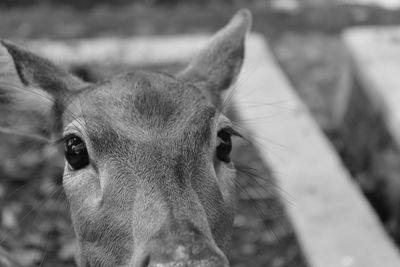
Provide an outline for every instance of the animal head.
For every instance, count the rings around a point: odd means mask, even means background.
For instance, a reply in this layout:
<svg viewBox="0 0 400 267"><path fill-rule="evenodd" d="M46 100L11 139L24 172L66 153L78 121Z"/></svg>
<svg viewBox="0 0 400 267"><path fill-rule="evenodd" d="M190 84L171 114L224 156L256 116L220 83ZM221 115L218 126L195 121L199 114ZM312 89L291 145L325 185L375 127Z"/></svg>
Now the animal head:
<svg viewBox="0 0 400 267"><path fill-rule="evenodd" d="M235 169L230 157L231 147L231 136L236 134L229 119L221 113L221 92L229 88L236 80L244 58L244 40L251 23L251 14L242 9L228 24L214 36L206 47L179 73L174 75L158 72L139 71L118 75L100 83L85 83L52 63L7 41L3 41L0 47L2 87L8 92L14 107L42 114L43 122L42 135L60 138L65 144L65 164L63 184L70 206L74 229L78 240L77 261L79 266L203 266L208 267L229 266L225 254L229 243L235 208Z"/></svg>

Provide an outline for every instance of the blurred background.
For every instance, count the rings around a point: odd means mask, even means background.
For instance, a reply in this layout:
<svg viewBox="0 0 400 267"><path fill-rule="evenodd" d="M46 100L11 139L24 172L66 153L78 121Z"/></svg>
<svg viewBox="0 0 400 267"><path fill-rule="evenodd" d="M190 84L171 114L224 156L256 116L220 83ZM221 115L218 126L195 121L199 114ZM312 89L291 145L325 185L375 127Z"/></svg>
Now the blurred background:
<svg viewBox="0 0 400 267"><path fill-rule="evenodd" d="M396 25L400 23L400 1L303 0L93 0L0 0L0 38L15 41L40 38L64 40L104 36L115 37L212 33L222 27L239 8L246 7L252 11L254 18L253 30L265 36L277 61L299 94L308 106L319 125L330 139L353 176L378 213L384 225L390 224L390 233L395 241L400 242L400 218L394 219L393 200L399 191L389 194L386 187L387 179L397 179L400 172L399 156L390 139L378 113L364 111L369 102L361 97L353 104L361 108L338 122L337 113L341 93L351 87L349 57L340 35L348 27L362 25ZM16 257L22 266L73 266L74 237L61 187L61 167L54 159L54 152L35 142L7 134L0 134L0 246ZM266 188L266 200L261 202L244 201L235 223L236 228L231 258L233 266L306 266L291 226L285 215L282 203L286 199ZM257 157L257 151L247 144L239 144L240 151L247 150L247 156L238 157L239 164L255 171L242 174L245 178L259 177L275 183L268 170ZM372 127L377 130L373 136L352 133L366 131ZM6 110L0 110L0 121L9 115ZM78 74L90 72L79 70ZM28 118L14 118L23 121ZM354 121L364 122L356 125Z"/></svg>

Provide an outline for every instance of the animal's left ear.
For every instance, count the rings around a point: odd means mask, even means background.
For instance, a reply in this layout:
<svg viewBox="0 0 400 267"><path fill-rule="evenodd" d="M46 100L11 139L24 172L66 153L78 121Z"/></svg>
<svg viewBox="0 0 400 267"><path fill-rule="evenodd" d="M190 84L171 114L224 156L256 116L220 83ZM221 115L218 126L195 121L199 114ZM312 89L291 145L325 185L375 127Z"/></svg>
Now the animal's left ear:
<svg viewBox="0 0 400 267"><path fill-rule="evenodd" d="M246 8L238 12L224 28L217 32L209 43L192 61L187 68L177 75L178 78L193 84L205 92L215 106L219 107L220 103L220 93L235 82L240 71L244 57L244 45L245 37L251 26L252 20L251 14Z"/></svg>

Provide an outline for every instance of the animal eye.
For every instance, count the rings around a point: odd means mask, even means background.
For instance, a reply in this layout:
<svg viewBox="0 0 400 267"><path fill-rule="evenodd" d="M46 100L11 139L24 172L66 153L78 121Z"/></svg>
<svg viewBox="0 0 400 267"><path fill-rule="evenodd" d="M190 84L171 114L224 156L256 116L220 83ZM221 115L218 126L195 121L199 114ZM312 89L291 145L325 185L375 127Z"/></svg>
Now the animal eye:
<svg viewBox="0 0 400 267"><path fill-rule="evenodd" d="M72 168L74 170L78 170L88 165L89 163L89 157L86 146L82 139L76 136L73 135L68 137L65 140L65 157L68 163Z"/></svg>
<svg viewBox="0 0 400 267"><path fill-rule="evenodd" d="M224 162L229 163L231 160L230 155L232 148L231 135L228 131L223 129L219 131L217 135L218 139L218 145L216 151L216 155L218 159Z"/></svg>

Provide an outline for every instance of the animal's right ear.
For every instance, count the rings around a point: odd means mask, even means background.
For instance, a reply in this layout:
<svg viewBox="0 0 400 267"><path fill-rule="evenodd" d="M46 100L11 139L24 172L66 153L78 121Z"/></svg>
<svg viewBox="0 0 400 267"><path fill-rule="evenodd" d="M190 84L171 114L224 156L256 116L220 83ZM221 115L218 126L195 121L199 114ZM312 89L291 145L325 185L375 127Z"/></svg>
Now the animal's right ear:
<svg viewBox="0 0 400 267"><path fill-rule="evenodd" d="M8 41L1 41L0 46L0 105L7 105L11 111L17 111L38 112L49 119L58 119L54 117L62 111L65 101L74 90L78 90L86 85L80 80L49 61L22 48ZM55 129L45 129L50 132Z"/></svg>

